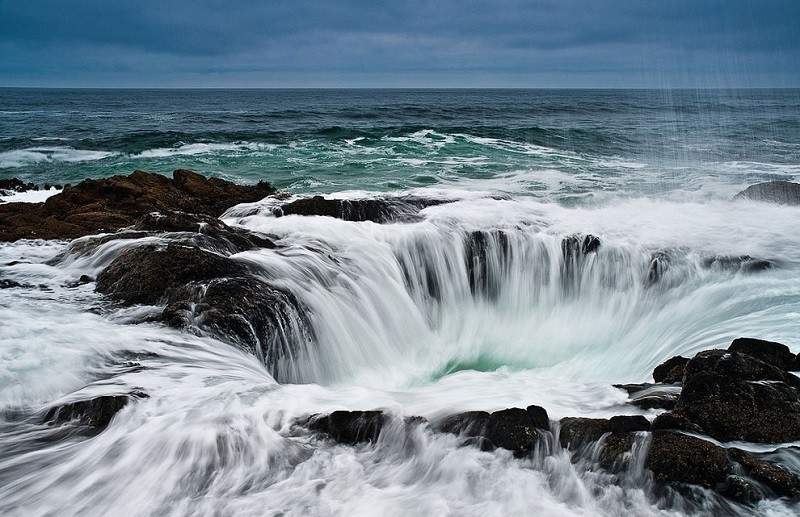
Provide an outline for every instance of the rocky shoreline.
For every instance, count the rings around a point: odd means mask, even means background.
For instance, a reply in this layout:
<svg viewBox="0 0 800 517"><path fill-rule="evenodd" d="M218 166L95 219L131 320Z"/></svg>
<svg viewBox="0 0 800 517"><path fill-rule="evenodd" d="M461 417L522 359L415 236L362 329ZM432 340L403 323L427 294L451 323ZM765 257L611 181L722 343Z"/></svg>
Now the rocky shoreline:
<svg viewBox="0 0 800 517"><path fill-rule="evenodd" d="M770 497L800 498L800 477L788 469L740 447L740 443L783 444L800 441L800 379L793 372L800 371L800 357L783 344L741 337L724 350L705 350L690 358L677 356L654 368L654 383L616 386L628 392L630 404L641 409L665 409L651 422L643 416L617 416L607 419L568 417L554 422L543 407L509 408L493 412L475 411L453 414L433 423L416 416L401 418L381 410L343 411L310 416L295 423L297 428L343 444L356 446L378 440L387 424L456 435L463 446L508 450L519 459L564 449L608 472L620 474L639 461L658 483L678 490L698 485L739 503L751 503ZM244 186L178 169L171 178L141 171L101 180L86 180L40 203L0 203L0 242L27 239L75 239L60 260L90 253L101 247L147 237L159 237L157 242L124 248L96 278L96 290L120 306L151 305L159 308L146 319L200 334L211 334L260 358L276 379L294 353L290 340L272 338L288 331L298 338L314 339L301 302L291 292L276 286L233 255L248 250L277 247L274 237L227 226L219 218L229 207L280 194L267 182ZM393 222L414 221L422 208L447 201L412 198L398 199L339 200L316 197L278 203L275 215L321 215L354 221ZM148 395L138 392L94 399L48 408L38 418L41 423L56 426L68 421L81 423L89 435L101 432L123 406ZM750 187L736 197L800 205L797 183L774 182ZM566 264L578 261L603 245L597 237L584 235L565 238L561 245ZM755 272L775 266L769 261L747 257L723 257L707 266L735 268ZM490 288L477 260L469 271L471 285L476 291ZM667 254L654 257L647 277L655 283L669 262ZM477 231L469 241L471 255L486 254L486 235Z"/></svg>

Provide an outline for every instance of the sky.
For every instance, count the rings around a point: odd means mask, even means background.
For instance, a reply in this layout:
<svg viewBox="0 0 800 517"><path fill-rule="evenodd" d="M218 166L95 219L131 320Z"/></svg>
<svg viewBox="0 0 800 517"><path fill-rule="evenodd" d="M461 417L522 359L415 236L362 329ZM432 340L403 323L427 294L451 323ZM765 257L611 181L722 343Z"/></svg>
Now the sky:
<svg viewBox="0 0 800 517"><path fill-rule="evenodd" d="M454 87L605 88L800 87L800 0L392 0L290 0L0 0L0 86L61 87Z"/></svg>

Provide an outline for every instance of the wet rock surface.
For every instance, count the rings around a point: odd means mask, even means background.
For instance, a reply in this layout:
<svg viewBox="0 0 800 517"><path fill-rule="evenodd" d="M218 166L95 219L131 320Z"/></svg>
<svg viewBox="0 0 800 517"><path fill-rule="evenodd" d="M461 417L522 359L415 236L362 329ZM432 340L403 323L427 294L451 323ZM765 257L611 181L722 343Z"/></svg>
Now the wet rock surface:
<svg viewBox="0 0 800 517"><path fill-rule="evenodd" d="M50 408L42 418L42 423L54 424L59 425L72 421L76 421L81 425L85 427L88 434L97 434L107 428L114 416L132 400L149 397L144 392L134 392L130 394L101 396L91 399L78 401Z"/></svg>
<svg viewBox="0 0 800 517"><path fill-rule="evenodd" d="M13 241L24 238L57 239L70 239L102 232L112 232L131 226L139 218L152 212L177 211L219 217L227 208L240 203L253 202L275 193L275 189L265 182L250 186L239 185L220 179L208 178L187 170L180 169L173 172L173 179L157 174L137 170L128 176L117 176L96 180L87 179L74 186L68 186L60 193L49 198L43 203L6 203L0 206L0 241Z"/></svg>
<svg viewBox="0 0 800 517"><path fill-rule="evenodd" d="M383 427L387 422L389 418L383 411L371 410L373 411L336 411L327 415L316 415L311 417L308 422L308 428L314 431L324 433L337 442L350 445L377 441L379 435Z"/></svg>
<svg viewBox="0 0 800 517"><path fill-rule="evenodd" d="M719 483L724 482L731 468L730 462L724 449L705 440L669 431L656 431L653 435L647 465L656 479L663 482L695 484L710 488Z"/></svg>
<svg viewBox="0 0 800 517"><path fill-rule="evenodd" d="M750 186L736 195L733 199L745 199L791 205L800 205L800 184L786 181L771 181Z"/></svg>
<svg viewBox="0 0 800 517"><path fill-rule="evenodd" d="M283 204L276 211L275 215L279 216L290 215L317 216L326 216L349 221L371 221L377 223L402 222L412 222L420 219L418 215L419 211L426 207L441 204L448 201L413 197L406 197L394 199L328 199L321 196L314 196L309 198L303 198Z"/></svg>
<svg viewBox="0 0 800 517"><path fill-rule="evenodd" d="M745 354L760 360L784 371L791 371L795 369L797 362L797 357L790 350L787 346L780 343L752 338L736 338L728 348L728 350Z"/></svg>
<svg viewBox="0 0 800 517"><path fill-rule="evenodd" d="M682 382L685 367L689 360L690 359L680 356L676 356L669 359L655 368L653 372L653 377L656 383L678 383Z"/></svg>

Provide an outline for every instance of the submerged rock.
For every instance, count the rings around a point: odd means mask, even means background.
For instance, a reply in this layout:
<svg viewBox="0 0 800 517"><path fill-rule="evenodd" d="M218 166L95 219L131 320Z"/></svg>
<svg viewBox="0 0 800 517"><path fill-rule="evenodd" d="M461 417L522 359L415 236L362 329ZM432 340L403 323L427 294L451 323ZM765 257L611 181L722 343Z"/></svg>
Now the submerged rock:
<svg viewBox="0 0 800 517"><path fill-rule="evenodd" d="M754 273L774 268L778 266L774 261L754 258L747 255L741 256L718 256L707 258L703 261L703 266L708 269L730 272Z"/></svg>
<svg viewBox="0 0 800 517"><path fill-rule="evenodd" d="M97 434L107 428L114 416L133 399L148 398L147 394L140 392L134 392L130 394L102 396L91 399L74 402L50 408L44 415L42 419L43 423L62 424L72 421L76 421L81 425L87 427L90 434Z"/></svg>
<svg viewBox="0 0 800 517"><path fill-rule="evenodd" d="M381 411L371 410L373 411L335 411L327 415L316 415L311 417L307 424L309 429L326 434L337 442L350 445L355 445L361 443L375 442L388 419L387 415Z"/></svg>
<svg viewBox="0 0 800 517"><path fill-rule="evenodd" d="M734 199L747 199L791 205L800 205L800 184L784 181L771 181L750 186L735 196Z"/></svg>
<svg viewBox="0 0 800 517"><path fill-rule="evenodd" d="M159 174L136 171L128 176L117 176L96 180L87 179L74 186L68 186L59 194L50 197L43 203L7 203L0 206L0 241L13 241L24 238L59 239L72 239L101 232L113 232L132 225L141 217L152 212L179 211L218 217L228 208L239 203L254 202L274 193L275 189L264 181L249 187L214 178L209 179L190 171L181 169L174 172L172 180Z"/></svg>
<svg viewBox="0 0 800 517"><path fill-rule="evenodd" d="M680 393L680 388L671 385L665 386L661 384L637 384L613 385L628 392L629 396L628 404L632 405L641 409L672 409L676 403Z"/></svg>

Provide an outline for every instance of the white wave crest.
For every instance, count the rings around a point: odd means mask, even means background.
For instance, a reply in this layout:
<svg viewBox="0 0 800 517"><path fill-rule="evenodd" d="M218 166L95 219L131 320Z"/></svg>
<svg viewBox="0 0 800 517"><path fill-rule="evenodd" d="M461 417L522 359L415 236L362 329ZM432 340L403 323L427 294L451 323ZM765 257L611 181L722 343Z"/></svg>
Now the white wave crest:
<svg viewBox="0 0 800 517"><path fill-rule="evenodd" d="M0 168L15 168L22 167L39 163L52 162L57 162L74 163L101 160L119 154L114 152L79 149L63 146L49 146L47 147L34 147L23 149L7 151L0 153Z"/></svg>

